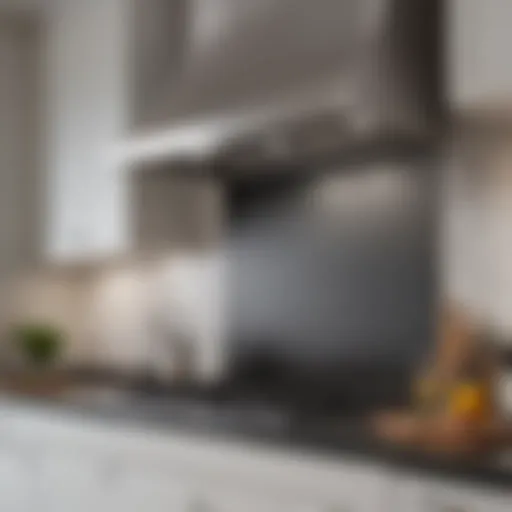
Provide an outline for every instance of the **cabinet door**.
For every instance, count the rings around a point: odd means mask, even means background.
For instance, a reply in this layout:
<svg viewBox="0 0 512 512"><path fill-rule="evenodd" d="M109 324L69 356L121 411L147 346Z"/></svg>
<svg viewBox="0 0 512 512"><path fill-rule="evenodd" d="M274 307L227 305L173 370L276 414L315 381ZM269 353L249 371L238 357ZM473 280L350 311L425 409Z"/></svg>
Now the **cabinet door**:
<svg viewBox="0 0 512 512"><path fill-rule="evenodd" d="M8 512L30 512L34 510L35 500L35 483L34 464L31 460L28 453L21 448L13 447L7 447L3 444L0 448L0 510Z"/></svg>
<svg viewBox="0 0 512 512"><path fill-rule="evenodd" d="M48 451L42 458L39 469L38 483L41 500L37 508L43 512L112 512L108 487L108 475L105 470L105 465L99 460L80 453L69 454L65 453L52 453Z"/></svg>
<svg viewBox="0 0 512 512"><path fill-rule="evenodd" d="M122 0L107 0L100 2L84 2L80 0L57 0L52 3L48 27L47 61L48 143L49 150L47 196L48 216L47 253L50 258L63 260L90 257L120 250L124 241L124 202L122 178L113 164L110 151L120 136L124 122L123 109L125 102L124 88L125 12L129 3Z"/></svg>
<svg viewBox="0 0 512 512"><path fill-rule="evenodd" d="M510 103L512 99L511 89L512 85L512 64L508 59L507 50L512 42L512 36L510 30L510 21L512 14L512 3L508 0L450 0L448 4L448 28L447 33L448 55L447 72L449 79L448 88L452 99L458 107L475 107L496 106L502 101Z"/></svg>

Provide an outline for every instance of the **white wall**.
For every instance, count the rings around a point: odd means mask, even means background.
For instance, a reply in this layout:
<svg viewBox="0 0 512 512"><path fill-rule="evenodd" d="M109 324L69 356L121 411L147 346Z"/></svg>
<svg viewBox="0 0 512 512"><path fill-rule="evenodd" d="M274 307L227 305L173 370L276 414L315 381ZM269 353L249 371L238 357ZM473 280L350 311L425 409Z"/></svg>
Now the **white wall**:
<svg viewBox="0 0 512 512"><path fill-rule="evenodd" d="M512 136L508 136L501 141L489 157L488 162L483 171L485 175L484 180L482 208L482 222L484 226L484 234L482 241L486 248L483 252L485 256L483 279L486 286L483 290L483 296L491 307L489 313L489 321L494 327L497 332L512 343Z"/></svg>
<svg viewBox="0 0 512 512"><path fill-rule="evenodd" d="M199 374L206 379L216 375L221 365L223 349L222 338L222 297L220 283L222 268L220 256L214 252L193 253L189 252L176 252L166 257L144 263L120 265L102 272L92 281L89 295L90 305L90 340L94 345L94 352L99 362L127 369L144 369L151 368L155 371L165 371L172 349L172 341L177 332L184 334L191 345L197 360Z"/></svg>
<svg viewBox="0 0 512 512"><path fill-rule="evenodd" d="M491 329L498 337L512 340L512 149L512 136L501 129L492 131L487 128L479 128L468 137L463 135L450 156L444 190L444 231L442 241L442 265L445 293L448 299L454 300L469 310L477 321Z"/></svg>

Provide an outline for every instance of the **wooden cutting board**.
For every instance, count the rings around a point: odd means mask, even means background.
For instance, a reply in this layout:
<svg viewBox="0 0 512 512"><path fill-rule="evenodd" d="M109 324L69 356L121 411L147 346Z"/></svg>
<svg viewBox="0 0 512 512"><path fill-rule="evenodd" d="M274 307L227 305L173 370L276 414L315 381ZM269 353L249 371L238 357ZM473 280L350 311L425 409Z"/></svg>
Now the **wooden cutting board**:
<svg viewBox="0 0 512 512"><path fill-rule="evenodd" d="M464 422L442 417L434 418L426 418L407 412L388 412L377 415L373 421L374 429L379 438L408 447L412 447L429 451L453 454L487 453L512 446L512 423L501 420L495 420L486 424L476 425L470 425Z"/></svg>
<svg viewBox="0 0 512 512"><path fill-rule="evenodd" d="M63 392L74 383L74 379L66 372L54 371L36 372L38 371L26 371L8 375L4 375L0 377L0 391L36 396L52 396L57 395Z"/></svg>

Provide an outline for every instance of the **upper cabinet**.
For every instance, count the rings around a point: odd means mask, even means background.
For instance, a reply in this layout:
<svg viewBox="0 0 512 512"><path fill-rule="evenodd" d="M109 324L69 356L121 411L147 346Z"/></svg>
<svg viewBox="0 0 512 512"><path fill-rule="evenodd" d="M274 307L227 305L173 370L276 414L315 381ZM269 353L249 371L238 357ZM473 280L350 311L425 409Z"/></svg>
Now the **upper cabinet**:
<svg viewBox="0 0 512 512"><path fill-rule="evenodd" d="M447 12L447 75L449 100L456 110L470 110L481 111L506 109L512 105L512 63L509 59L512 37L510 22L512 18L512 2L508 0L449 0Z"/></svg>
<svg viewBox="0 0 512 512"><path fill-rule="evenodd" d="M198 239L203 239L200 226L202 218L208 224L208 214L203 213L205 180L192 180L185 184L174 178L172 169L154 173L145 169L143 164L118 160L115 150L127 137L136 119L145 119L146 115L159 113L163 107L159 102L171 85L182 58L183 22L189 1L121 0L55 0L48 15L45 69L47 100L46 123L46 142L48 146L48 164L46 184L47 227L45 239L46 259L53 263L89 263L129 253L167 250L171 247L197 244Z"/></svg>
<svg viewBox="0 0 512 512"><path fill-rule="evenodd" d="M46 256L52 261L66 262L118 253L124 250L128 242L126 206L126 178L111 156L113 144L122 136L126 121L127 110L126 49L128 2L124 0L85 1L81 0L57 0L50 4L46 34L45 78L46 86L46 142L48 149L46 196L47 215Z"/></svg>

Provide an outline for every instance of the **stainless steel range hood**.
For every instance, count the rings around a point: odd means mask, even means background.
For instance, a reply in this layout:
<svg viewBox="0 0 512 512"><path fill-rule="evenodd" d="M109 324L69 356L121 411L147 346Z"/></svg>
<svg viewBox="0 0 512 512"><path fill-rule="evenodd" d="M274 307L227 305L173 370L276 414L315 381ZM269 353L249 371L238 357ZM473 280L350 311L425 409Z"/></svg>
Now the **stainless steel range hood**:
<svg viewBox="0 0 512 512"><path fill-rule="evenodd" d="M138 60L143 71L139 81L139 107L134 124L137 134L125 147L125 157L171 158L178 154L208 156L240 134L311 116L330 110L339 112L344 124L343 144L366 137L378 138L380 134L401 133L416 137L430 136L440 117L442 100L440 82L440 0L139 0ZM162 44L172 46L175 51L161 52ZM162 37L156 37L157 27Z"/></svg>

